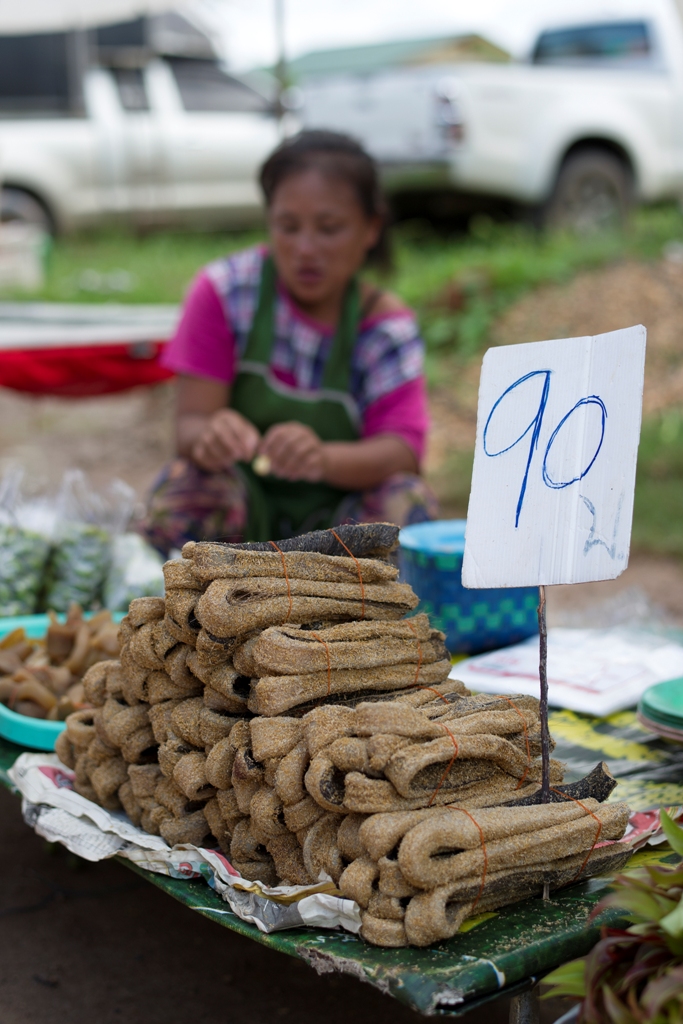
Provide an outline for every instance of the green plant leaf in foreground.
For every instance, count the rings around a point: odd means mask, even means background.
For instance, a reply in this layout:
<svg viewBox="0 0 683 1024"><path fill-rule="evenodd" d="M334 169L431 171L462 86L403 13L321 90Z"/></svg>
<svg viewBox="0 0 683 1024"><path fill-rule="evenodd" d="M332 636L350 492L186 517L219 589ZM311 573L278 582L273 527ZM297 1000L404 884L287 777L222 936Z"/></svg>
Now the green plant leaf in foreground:
<svg viewBox="0 0 683 1024"><path fill-rule="evenodd" d="M584 960L573 961L547 976L545 981L551 987L544 997L567 996L581 1000L578 1024L683 1024L683 861L671 867L664 865L645 865L626 872L615 879L612 892L594 909L592 919L608 906L623 910L633 923L626 929L604 927L599 941ZM661 817L663 831L675 851L683 855L683 831L663 809Z"/></svg>
<svg viewBox="0 0 683 1024"><path fill-rule="evenodd" d="M683 898L679 900L675 909L661 919L659 923L662 928L671 936L676 939L683 938Z"/></svg>
<svg viewBox="0 0 683 1024"><path fill-rule="evenodd" d="M585 971L585 959L579 959L563 965L545 977L544 983L555 987L544 993L541 998L550 998L562 996L576 997L582 999L586 994Z"/></svg>
<svg viewBox="0 0 683 1024"><path fill-rule="evenodd" d="M660 811L660 818L662 829L670 845L679 855L683 856L683 828L679 827L672 819L663 807Z"/></svg>
<svg viewBox="0 0 683 1024"><path fill-rule="evenodd" d="M683 862L675 868L667 866L651 865L647 865L647 870L653 885L665 890L673 888L683 888Z"/></svg>
<svg viewBox="0 0 683 1024"><path fill-rule="evenodd" d="M590 916L597 917L605 908L612 907L623 909L633 923L651 925L673 911L677 907L678 897L672 898L654 886L648 877L647 868L641 868L631 874L620 875L615 881L614 890L601 901Z"/></svg>

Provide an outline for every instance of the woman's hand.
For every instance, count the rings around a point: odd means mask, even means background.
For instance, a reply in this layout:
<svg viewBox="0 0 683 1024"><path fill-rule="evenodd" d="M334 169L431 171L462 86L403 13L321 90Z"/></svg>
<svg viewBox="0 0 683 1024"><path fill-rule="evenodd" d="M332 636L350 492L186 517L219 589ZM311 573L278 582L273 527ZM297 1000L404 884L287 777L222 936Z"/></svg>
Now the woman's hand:
<svg viewBox="0 0 683 1024"><path fill-rule="evenodd" d="M210 472L218 472L228 468L238 461L251 462L256 452L261 439L258 430L238 412L228 408L223 408L213 413L191 448L191 458L199 467Z"/></svg>
<svg viewBox="0 0 683 1024"><path fill-rule="evenodd" d="M297 422L284 422L269 429L258 448L259 454L267 456L270 461L270 472L275 476L292 481L301 480L311 482L318 482L324 478L326 468L325 445L311 428Z"/></svg>

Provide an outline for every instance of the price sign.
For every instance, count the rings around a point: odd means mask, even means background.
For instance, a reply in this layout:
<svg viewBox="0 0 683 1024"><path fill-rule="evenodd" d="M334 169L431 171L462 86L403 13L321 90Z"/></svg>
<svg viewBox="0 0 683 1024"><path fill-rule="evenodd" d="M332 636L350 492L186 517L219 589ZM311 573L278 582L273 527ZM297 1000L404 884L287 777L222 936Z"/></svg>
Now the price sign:
<svg viewBox="0 0 683 1024"><path fill-rule="evenodd" d="M646 337L645 327L638 326L597 336L549 341L490 349L484 357L479 392L477 434L473 476L468 513L462 580L465 587L478 588L564 584L616 578L628 565L637 454L640 432Z"/></svg>

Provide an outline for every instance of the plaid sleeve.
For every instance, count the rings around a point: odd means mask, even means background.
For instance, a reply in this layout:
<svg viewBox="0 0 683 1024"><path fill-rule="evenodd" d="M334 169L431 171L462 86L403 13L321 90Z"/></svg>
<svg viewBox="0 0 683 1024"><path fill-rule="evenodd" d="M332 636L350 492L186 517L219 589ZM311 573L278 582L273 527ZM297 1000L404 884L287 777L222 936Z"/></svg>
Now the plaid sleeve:
<svg viewBox="0 0 683 1024"><path fill-rule="evenodd" d="M238 350L243 353L257 306L262 266L265 250L263 246L255 246L209 264L206 268L206 273L213 285L222 303L226 320L234 334Z"/></svg>
<svg viewBox="0 0 683 1024"><path fill-rule="evenodd" d="M408 311L382 317L363 325L355 348L352 362L351 391L362 412L375 402L407 383L423 377L424 357L424 344L414 315Z"/></svg>

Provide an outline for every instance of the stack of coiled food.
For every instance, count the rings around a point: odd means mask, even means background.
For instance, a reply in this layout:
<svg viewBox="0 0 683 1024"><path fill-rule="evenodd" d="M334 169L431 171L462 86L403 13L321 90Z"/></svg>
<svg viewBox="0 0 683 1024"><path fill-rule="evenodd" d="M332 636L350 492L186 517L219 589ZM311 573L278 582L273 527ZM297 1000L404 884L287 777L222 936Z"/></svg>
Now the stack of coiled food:
<svg viewBox="0 0 683 1024"><path fill-rule="evenodd" d="M424 945L453 934L468 916L595 872L625 853L600 843L622 836L628 815L625 805L600 806L615 783L603 770L574 787L562 786L562 765L550 762L554 804L538 807L541 775L539 709L534 697L472 697L461 683L449 679L450 663L442 636L423 614L406 618L418 600L386 558L397 542L397 528L381 524L340 528L270 545L187 544L180 559L165 565L166 598L134 600L121 628L121 661L94 666L83 683L94 709L70 718L57 752L75 770L77 791L111 809L122 805L133 821L170 843L217 844L244 878L265 884L311 885L326 879L361 906L364 938L379 945Z"/></svg>
<svg viewBox="0 0 683 1024"><path fill-rule="evenodd" d="M532 697L476 697L445 693L415 707L416 697L379 704L362 704L338 717L333 730L330 709L320 709L304 718L311 762L305 777L306 788L320 805L348 812L337 832L337 849L343 868L338 880L339 890L362 907L362 936L380 946L425 945L453 935L467 917L540 892L547 883L552 889L625 862L630 850L597 844L622 838L630 815L625 803L600 806L616 784L603 765L579 783L562 787L562 765L550 760L551 803L540 804L541 779L539 702Z"/></svg>
<svg viewBox="0 0 683 1024"><path fill-rule="evenodd" d="M345 527L272 546L267 551L216 544L187 544L183 558L165 564L166 598L144 598L133 601L120 629L121 659L98 664L84 679L88 707L71 716L57 748L62 761L75 769L77 791L111 810L123 808L135 823L173 843L201 843L212 834L230 856L234 815L245 816L249 805L236 812L231 780L234 757L245 731L230 732L257 713L275 715L286 709L299 714L323 701L368 699L414 683L418 671L431 680L446 679L450 666L441 634L430 629L424 615L413 625L396 622L418 602L410 587L396 583L397 570L383 558L397 543L397 528L381 524L370 527ZM298 660L297 639L270 629L284 621L315 644L319 654ZM237 859L251 878L265 873L272 883L277 878L269 854L262 860L244 857ZM353 616L360 617L358 635L345 644L334 632L340 622L353 630ZM242 757L238 758L235 777L239 788ZM257 640L270 637L256 652ZM369 651L364 661L357 652Z"/></svg>
<svg viewBox="0 0 683 1024"><path fill-rule="evenodd" d="M468 917L541 893L546 884L550 890L624 865L632 850L618 843L628 824L629 810L625 803L603 804L589 798L523 806L490 807L473 810L466 800L436 808L348 817L339 832L340 845L351 862L341 875L339 886L344 895L356 901L362 909L362 936L380 946L426 945L453 936Z"/></svg>

